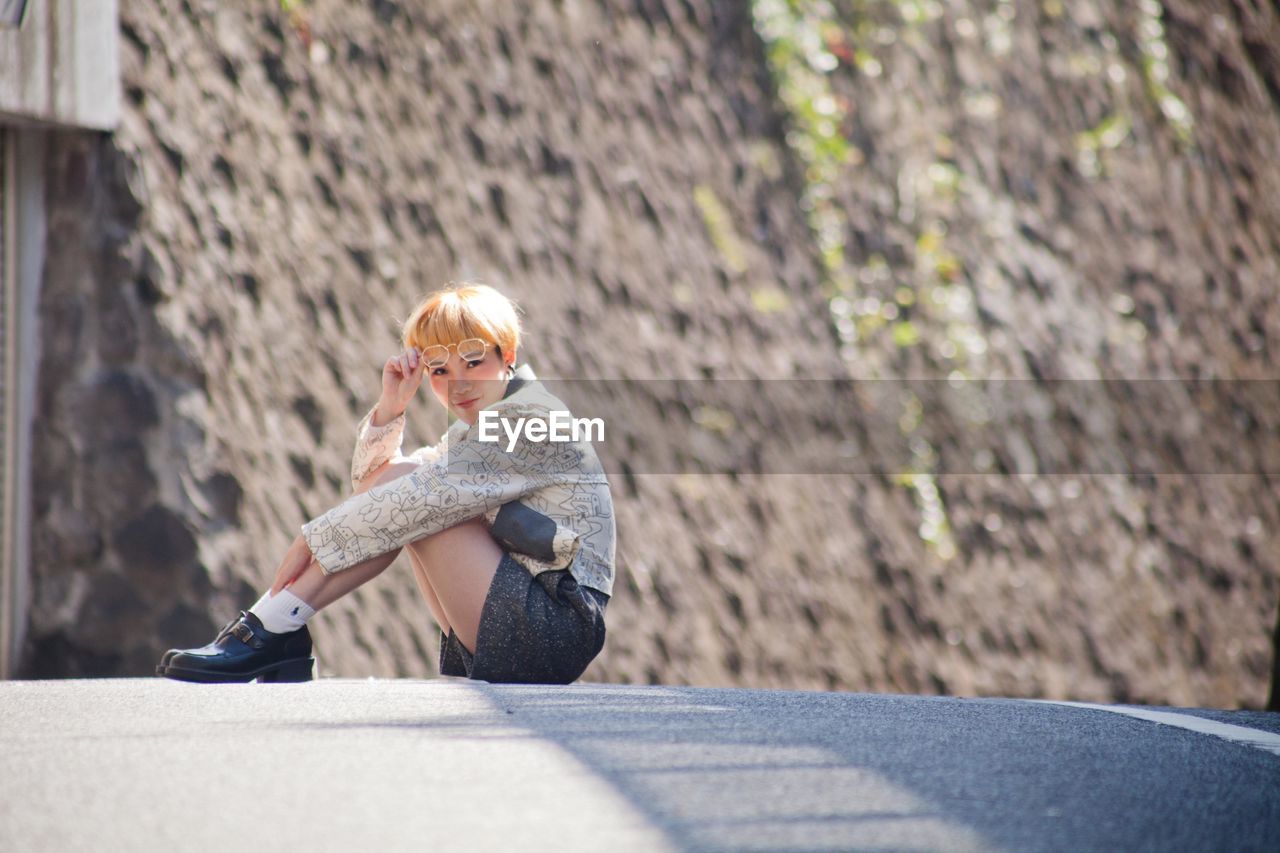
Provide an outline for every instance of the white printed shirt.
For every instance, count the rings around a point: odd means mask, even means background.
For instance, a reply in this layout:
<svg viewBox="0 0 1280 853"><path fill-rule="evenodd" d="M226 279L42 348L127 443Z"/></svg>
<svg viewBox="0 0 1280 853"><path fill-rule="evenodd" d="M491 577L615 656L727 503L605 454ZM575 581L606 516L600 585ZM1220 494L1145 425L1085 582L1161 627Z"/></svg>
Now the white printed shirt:
<svg viewBox="0 0 1280 853"><path fill-rule="evenodd" d="M411 461L419 464L413 472L354 496L303 526L303 536L326 575L337 572L467 520L483 516L495 540L532 574L567 568L578 583L611 595L614 577L615 523L609 487L603 468L589 440L532 441L522 432L509 452L507 435L500 426L498 442L479 441L479 428L457 420L436 445L422 448L406 457L400 455L405 421L403 414L379 428L371 425L372 410L360 423L352 465L353 488L371 471L388 461ZM526 364L517 369L502 399L487 408L511 424L521 417L551 420L551 412L568 412L565 404L546 390Z"/></svg>

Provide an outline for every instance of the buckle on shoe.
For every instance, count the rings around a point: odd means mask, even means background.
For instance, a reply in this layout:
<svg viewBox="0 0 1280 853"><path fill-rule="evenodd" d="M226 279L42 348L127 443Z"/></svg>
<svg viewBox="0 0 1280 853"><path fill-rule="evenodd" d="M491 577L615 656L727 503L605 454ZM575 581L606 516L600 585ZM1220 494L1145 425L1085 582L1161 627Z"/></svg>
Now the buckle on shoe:
<svg viewBox="0 0 1280 853"><path fill-rule="evenodd" d="M252 629L245 621L241 620L230 630L230 634L238 639L251 648L258 649L262 648L266 643L254 633Z"/></svg>

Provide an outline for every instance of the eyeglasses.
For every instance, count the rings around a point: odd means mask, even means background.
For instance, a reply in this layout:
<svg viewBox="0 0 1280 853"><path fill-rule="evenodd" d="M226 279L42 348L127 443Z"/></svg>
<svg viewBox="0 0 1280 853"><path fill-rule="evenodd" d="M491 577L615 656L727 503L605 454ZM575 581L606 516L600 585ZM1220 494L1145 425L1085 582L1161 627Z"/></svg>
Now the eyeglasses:
<svg viewBox="0 0 1280 853"><path fill-rule="evenodd" d="M454 348L462 361L476 361L482 359L493 344L479 338L470 338L454 344L444 345L431 345L426 347L421 351L429 369L434 369L445 366L449 359L449 351Z"/></svg>

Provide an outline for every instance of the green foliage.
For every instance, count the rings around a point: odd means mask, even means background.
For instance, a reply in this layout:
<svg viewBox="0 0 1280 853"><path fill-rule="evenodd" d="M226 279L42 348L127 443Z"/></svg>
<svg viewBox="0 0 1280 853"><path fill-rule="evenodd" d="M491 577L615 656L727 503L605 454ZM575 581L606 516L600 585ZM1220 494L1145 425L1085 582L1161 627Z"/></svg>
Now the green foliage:
<svg viewBox="0 0 1280 853"><path fill-rule="evenodd" d="M1104 168L1098 152L1116 149L1129 137L1131 128L1129 120L1125 115L1118 113L1109 116L1092 129L1076 134L1075 141L1077 156L1077 167L1085 176L1094 177L1103 174Z"/></svg>
<svg viewBox="0 0 1280 853"><path fill-rule="evenodd" d="M791 120L786 142L803 167L804 186L801 203L822 266L824 287L845 360L854 364L858 347L871 337L886 335L900 349L937 343L931 351L955 364L951 377L965 379L969 357L986 353L988 344L972 317L972 295L964 262L948 247L947 226L957 201L984 193L982 185L970 186L950 157L950 141L943 137L930 165L906 156L899 179L901 222L918 224L913 267L905 281L879 255L854 268L846 256L847 217L835 202L838 186L848 183L847 171L863 163L864 155L846 136L849 107L833 90L831 74L856 74L869 81L885 73L883 48L902 41L918 53L926 44L921 28L937 25L947 8L941 0L752 0L753 14L780 100ZM1103 75L1114 103L1102 121L1074 137L1079 172L1089 178L1105 177L1109 156L1130 141L1137 114L1131 103L1132 71L1113 33L1102 32L1099 52L1085 51L1066 56L1066 66L1072 77ZM1195 146L1191 112L1169 87L1169 59L1160 0L1135 0L1142 89L1184 147ZM937 463L931 446L914 432L919 424L908 407L898 425L920 451L898 482L912 491L922 516L920 535L941 556L955 553L944 505L931 473ZM1003 0L987 0L980 28L968 23L969 32L982 35L991 61L999 61L1014 49L1014 20L1030 5ZM963 94L966 112L982 121L998 114L1002 106L996 93L975 90ZM1050 22L1065 18L1072 6L1064 0L1039 0L1040 11ZM858 290L895 293L891 302ZM935 342L932 330L945 327L945 339ZM758 308L772 307L763 296Z"/></svg>
<svg viewBox="0 0 1280 853"><path fill-rule="evenodd" d="M844 0L844 24L827 0L754 0L752 7L756 29L765 44L768 63L780 100L789 114L791 127L785 141L803 166L804 183L801 204L822 265L824 287L844 358L852 364L858 341L891 324L891 340L899 347L917 346L921 337L916 325L898 314L917 303L911 287L898 286L894 302L882 303L874 297L854 298L857 281L886 284L892 273L883 257L873 255L859 272L850 269L846 257L847 218L835 201L837 180L849 168L863 163L864 155L846 136L847 103L835 95L827 77L843 64L872 79L884 70L870 49L871 41L891 42L896 36L891 28L874 26L862 0ZM928 547L946 561L957 553L945 509L931 471L938 463L933 448L919 435L910 440L916 450L911 471L896 482L911 490L921 514L919 533ZM942 246L940 232L925 231L918 252L932 279L953 283L963 273L959 260ZM926 171L927 193L934 198L954 201L964 182L957 168L945 163L935 163ZM906 28L938 18L943 10L937 0L893 0ZM764 312L786 307L769 292L753 293L755 308ZM899 425L908 436L921 425L918 410L912 418L909 402Z"/></svg>
<svg viewBox="0 0 1280 853"><path fill-rule="evenodd" d="M770 314L783 312L790 307L790 300L784 292L776 288L757 288L752 291L751 298L753 309L762 314Z"/></svg>
<svg viewBox="0 0 1280 853"><path fill-rule="evenodd" d="M735 275L740 275L747 270L746 253L734 227L729 213L711 188L705 185L699 185L694 188L694 200L700 211L706 228L726 267Z"/></svg>
<svg viewBox="0 0 1280 853"><path fill-rule="evenodd" d="M801 201L824 268L824 287L829 297L852 291L852 277L845 265L844 236L847 224L844 215L833 202L833 183L846 164L860 160L861 154L847 141L842 128L848 107L834 96L826 76L841 64L829 46L841 30L828 3L814 0L756 0L752 7L756 29L766 44L768 63L780 98L791 119L792 129L785 140L804 166L805 184Z"/></svg>
<svg viewBox="0 0 1280 853"><path fill-rule="evenodd" d="M895 344L900 347L909 347L914 346L919 342L920 338L919 332L913 324L907 320L903 320L894 324L892 328L892 335Z"/></svg>
<svg viewBox="0 0 1280 853"><path fill-rule="evenodd" d="M1137 4L1139 15L1137 38L1142 54L1142 68L1147 92L1174 131L1180 143L1185 147L1193 145L1193 119L1188 108L1168 87L1169 68L1168 64L1169 50L1164 37L1163 8L1159 0L1140 0Z"/></svg>

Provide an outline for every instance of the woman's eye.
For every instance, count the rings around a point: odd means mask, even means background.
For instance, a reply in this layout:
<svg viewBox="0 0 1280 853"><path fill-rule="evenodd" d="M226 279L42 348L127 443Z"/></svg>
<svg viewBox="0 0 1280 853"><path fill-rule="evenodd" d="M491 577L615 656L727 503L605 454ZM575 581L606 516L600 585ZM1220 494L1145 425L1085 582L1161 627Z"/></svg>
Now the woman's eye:
<svg viewBox="0 0 1280 853"><path fill-rule="evenodd" d="M468 363L468 367L473 368L478 366L482 364L482 360L474 360L469 362Z"/></svg>
<svg viewBox="0 0 1280 853"><path fill-rule="evenodd" d="M432 370L432 375L441 375L445 373L444 367L438 367Z"/></svg>

